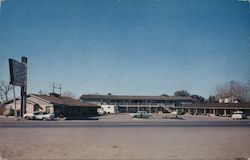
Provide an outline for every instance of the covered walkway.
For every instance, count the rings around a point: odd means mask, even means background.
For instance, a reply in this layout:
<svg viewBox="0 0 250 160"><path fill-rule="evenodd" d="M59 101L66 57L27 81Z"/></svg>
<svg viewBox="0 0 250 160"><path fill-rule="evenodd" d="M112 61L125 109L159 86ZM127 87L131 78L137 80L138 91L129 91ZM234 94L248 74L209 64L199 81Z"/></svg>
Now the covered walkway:
<svg viewBox="0 0 250 160"><path fill-rule="evenodd" d="M228 116L232 115L235 111L239 110L243 111L244 114L249 115L250 115L250 102L244 102L239 103L202 103L183 105L179 106L175 106L174 109L177 109L181 111L181 112L193 114L202 114L206 115L207 114L213 114L219 116Z"/></svg>

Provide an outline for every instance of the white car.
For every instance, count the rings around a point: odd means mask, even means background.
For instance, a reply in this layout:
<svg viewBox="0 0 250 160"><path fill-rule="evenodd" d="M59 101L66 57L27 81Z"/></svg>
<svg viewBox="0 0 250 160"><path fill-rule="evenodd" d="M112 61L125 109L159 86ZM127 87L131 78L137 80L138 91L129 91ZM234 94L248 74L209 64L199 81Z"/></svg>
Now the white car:
<svg viewBox="0 0 250 160"><path fill-rule="evenodd" d="M24 115L23 117L28 120L32 119L41 120L52 120L55 116L56 115L52 114L46 112L36 111L32 113L28 113L24 114Z"/></svg>
<svg viewBox="0 0 250 160"><path fill-rule="evenodd" d="M97 112L100 116L105 115L105 111L101 108L99 108L98 107Z"/></svg>
<svg viewBox="0 0 250 160"><path fill-rule="evenodd" d="M152 116L152 114L145 111L138 111L135 113L130 114L132 118L148 118Z"/></svg>
<svg viewBox="0 0 250 160"><path fill-rule="evenodd" d="M234 120L235 118L235 120L239 119L243 119L247 117L242 113L244 112L237 110L239 111L235 111L234 114L230 117Z"/></svg>
<svg viewBox="0 0 250 160"><path fill-rule="evenodd" d="M181 112L179 110L175 110L170 113L173 115L177 115L175 116L180 115L181 115Z"/></svg>
<svg viewBox="0 0 250 160"><path fill-rule="evenodd" d="M35 112L31 113L25 113L23 116L23 118L27 119L25 120L30 120L35 118L35 113L34 115Z"/></svg>

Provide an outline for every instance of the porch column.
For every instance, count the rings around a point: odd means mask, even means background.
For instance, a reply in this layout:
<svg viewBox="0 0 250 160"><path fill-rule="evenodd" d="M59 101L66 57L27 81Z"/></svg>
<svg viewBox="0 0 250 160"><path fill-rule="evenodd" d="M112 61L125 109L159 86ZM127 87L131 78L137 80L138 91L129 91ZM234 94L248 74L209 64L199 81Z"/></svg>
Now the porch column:
<svg viewBox="0 0 250 160"><path fill-rule="evenodd" d="M227 112L225 108L224 110L224 116L228 115L227 114Z"/></svg>
<svg viewBox="0 0 250 160"><path fill-rule="evenodd" d="M213 109L213 113L215 116L216 112L216 111L217 110Z"/></svg>
<svg viewBox="0 0 250 160"><path fill-rule="evenodd" d="M206 109L204 109L204 114L206 114Z"/></svg>

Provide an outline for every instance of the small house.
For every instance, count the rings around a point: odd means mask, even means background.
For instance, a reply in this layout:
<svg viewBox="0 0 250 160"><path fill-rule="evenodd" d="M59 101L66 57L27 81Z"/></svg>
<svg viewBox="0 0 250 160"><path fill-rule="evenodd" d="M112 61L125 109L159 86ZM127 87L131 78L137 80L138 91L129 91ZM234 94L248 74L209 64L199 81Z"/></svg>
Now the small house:
<svg viewBox="0 0 250 160"><path fill-rule="evenodd" d="M54 113L57 117L80 116L86 116L97 115L97 108L101 108L100 107L94 104L85 102L82 102L79 100L68 97L61 96L55 93L51 93L50 95L30 94L27 96L26 111L28 113L36 111L42 111L50 113ZM5 103L4 104L4 113L5 115L9 113L10 111L14 109L14 101L12 100ZM19 98L17 98L16 101L16 107L17 111L20 111L20 102L21 102Z"/></svg>

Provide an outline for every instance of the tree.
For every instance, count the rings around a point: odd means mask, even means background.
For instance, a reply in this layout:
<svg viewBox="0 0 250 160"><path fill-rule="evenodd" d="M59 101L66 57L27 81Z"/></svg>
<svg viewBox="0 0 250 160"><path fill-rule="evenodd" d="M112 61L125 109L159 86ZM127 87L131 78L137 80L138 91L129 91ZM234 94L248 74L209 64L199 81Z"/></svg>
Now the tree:
<svg viewBox="0 0 250 160"><path fill-rule="evenodd" d="M10 91L11 91L13 87L9 84L6 84L3 80L0 84L0 98L2 102L7 102L9 100L9 96L8 96Z"/></svg>
<svg viewBox="0 0 250 160"><path fill-rule="evenodd" d="M175 96L190 96L190 93L188 91L184 90L179 90L175 92L174 95Z"/></svg>
<svg viewBox="0 0 250 160"><path fill-rule="evenodd" d="M201 96L194 94L195 95L191 95L191 96L195 101L196 102L201 103L205 102L205 98Z"/></svg>
<svg viewBox="0 0 250 160"><path fill-rule="evenodd" d="M227 98L229 97L233 98L234 97L240 100L245 101L249 100L249 87L245 84L243 84L239 82L235 81L230 81L221 86L217 86L216 89L216 95L217 99L223 98Z"/></svg>
<svg viewBox="0 0 250 160"><path fill-rule="evenodd" d="M216 97L212 95L210 95L207 100L207 102L211 102L209 103L213 102L217 102Z"/></svg>
<svg viewBox="0 0 250 160"><path fill-rule="evenodd" d="M66 91L62 93L62 96L71 98L75 99L76 97L73 93L69 91Z"/></svg>

